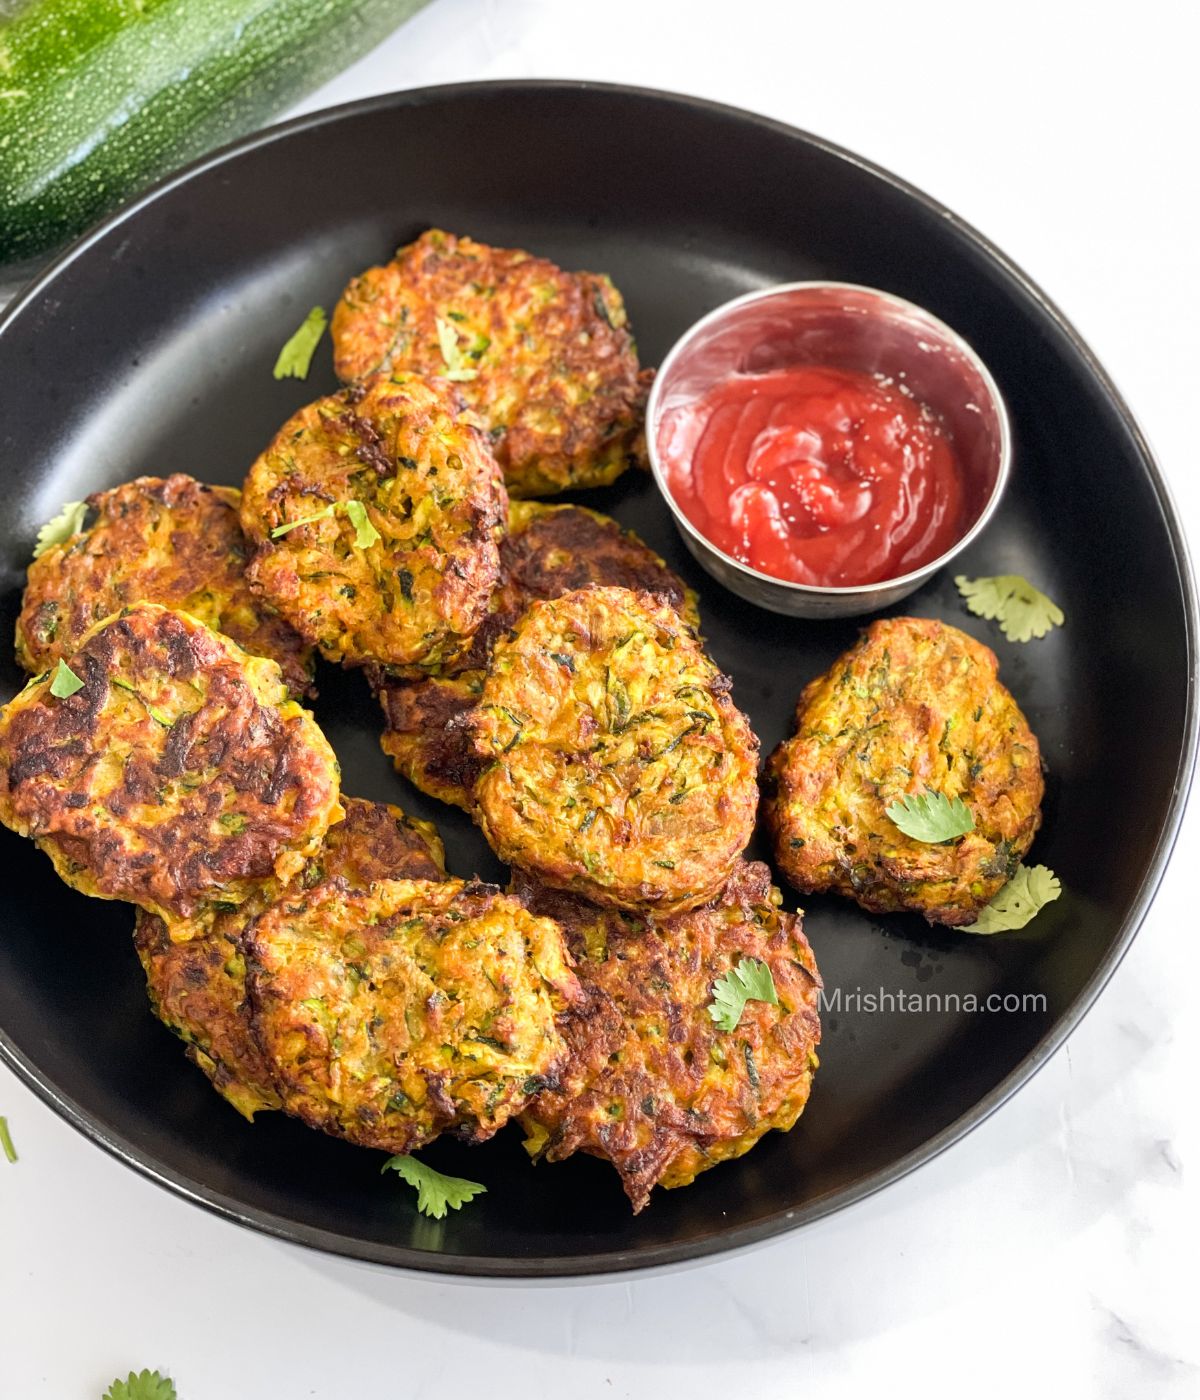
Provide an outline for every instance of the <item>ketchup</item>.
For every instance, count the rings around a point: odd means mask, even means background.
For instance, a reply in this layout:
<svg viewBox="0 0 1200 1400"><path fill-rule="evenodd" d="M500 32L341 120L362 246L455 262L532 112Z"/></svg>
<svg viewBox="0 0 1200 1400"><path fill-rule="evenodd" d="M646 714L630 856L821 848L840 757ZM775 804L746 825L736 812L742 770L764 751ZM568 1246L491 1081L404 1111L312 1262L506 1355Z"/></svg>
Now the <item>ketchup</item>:
<svg viewBox="0 0 1200 1400"><path fill-rule="evenodd" d="M716 384L698 399L667 411L660 425L657 446L670 492L690 522L722 551L772 577L818 586L853 586L899 577L937 558L956 542L966 525L966 486L944 425L929 408L882 376L824 366L805 366L754 374L736 374Z"/></svg>

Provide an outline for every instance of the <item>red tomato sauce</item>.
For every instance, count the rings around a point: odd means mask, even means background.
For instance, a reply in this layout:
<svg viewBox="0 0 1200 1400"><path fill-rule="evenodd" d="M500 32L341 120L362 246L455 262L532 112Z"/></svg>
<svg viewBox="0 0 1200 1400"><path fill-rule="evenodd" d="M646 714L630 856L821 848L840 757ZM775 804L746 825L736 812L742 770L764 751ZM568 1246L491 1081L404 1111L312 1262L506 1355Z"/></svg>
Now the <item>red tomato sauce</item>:
<svg viewBox="0 0 1200 1400"><path fill-rule="evenodd" d="M967 489L946 428L930 409L884 377L830 367L806 366L757 374L736 374L720 382L698 399L667 411L659 427L657 445L669 490L688 520L710 541L731 556L773 577L816 586L854 586L898 577L937 558L957 541L967 523Z"/></svg>

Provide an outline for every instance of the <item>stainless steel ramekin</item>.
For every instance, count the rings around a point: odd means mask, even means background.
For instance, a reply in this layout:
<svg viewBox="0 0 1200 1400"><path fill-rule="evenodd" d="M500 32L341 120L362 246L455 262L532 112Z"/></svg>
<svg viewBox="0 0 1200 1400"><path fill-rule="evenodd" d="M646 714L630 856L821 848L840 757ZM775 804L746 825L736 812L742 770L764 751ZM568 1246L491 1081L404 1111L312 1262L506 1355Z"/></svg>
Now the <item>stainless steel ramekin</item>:
<svg viewBox="0 0 1200 1400"><path fill-rule="evenodd" d="M647 439L652 472L690 552L712 576L741 597L776 613L813 618L845 617L880 610L908 595L967 547L986 526L997 508L1010 475L1010 431L1006 407L991 374L974 350L955 332L919 306L880 290L846 283L813 281L781 285L746 294L720 306L696 323L672 348L656 375L647 406ZM657 449L663 414L703 395L714 383L734 373L753 373L808 364L829 365L891 377L938 413L950 431L958 461L971 482L979 511L953 547L923 567L896 578L859 586L821 587L781 580L740 562L707 540L673 499Z"/></svg>

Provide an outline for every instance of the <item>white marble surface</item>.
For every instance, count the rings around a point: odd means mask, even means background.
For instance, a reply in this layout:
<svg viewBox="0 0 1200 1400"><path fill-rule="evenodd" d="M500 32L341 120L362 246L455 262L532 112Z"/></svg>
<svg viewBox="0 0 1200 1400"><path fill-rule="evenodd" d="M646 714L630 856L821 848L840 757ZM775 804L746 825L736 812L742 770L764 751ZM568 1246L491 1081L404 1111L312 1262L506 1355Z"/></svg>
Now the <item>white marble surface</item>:
<svg viewBox="0 0 1200 1400"><path fill-rule="evenodd" d="M22 1159L0 1169L0 1396L90 1400L133 1365L171 1370L183 1400L374 1396L507 1396L647 1397L688 1387L710 1395L855 1397L886 1393L1146 1398L1200 1394L1200 1337L1194 1311L1200 1145L1193 1069L1200 1057L1190 986L1196 979L1196 917L1187 886L1200 852L1200 817L1194 805L1158 900L1135 945L1089 1018L1041 1074L985 1125L938 1160L869 1202L752 1254L670 1275L554 1289L466 1287L394 1276L284 1246L222 1222L145 1183L65 1127L6 1071L0 1071L0 1097ZM1200 308L1195 267L1197 107L1185 5L965 4L960 0L834 4L530 0L439 0L390 42L305 104L309 109L392 88L497 76L585 76L679 89L764 111L856 149L923 186L986 231L1057 298L1113 372L1155 441L1193 538L1200 538L1194 343Z"/></svg>

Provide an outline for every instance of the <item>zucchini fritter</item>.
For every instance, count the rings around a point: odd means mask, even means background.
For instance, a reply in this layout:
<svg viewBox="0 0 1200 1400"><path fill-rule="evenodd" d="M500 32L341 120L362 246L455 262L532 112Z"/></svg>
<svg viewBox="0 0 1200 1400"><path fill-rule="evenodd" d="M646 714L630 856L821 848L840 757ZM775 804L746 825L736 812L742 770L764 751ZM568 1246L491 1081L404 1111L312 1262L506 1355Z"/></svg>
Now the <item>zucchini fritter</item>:
<svg viewBox="0 0 1200 1400"><path fill-rule="evenodd" d="M511 629L533 599L550 599L591 586L618 587L653 595L672 606L692 629L700 627L696 594L632 531L624 528L612 518L579 505L555 505L518 500L509 506L509 532L501 545L501 579L487 619L475 639L467 663L486 669L495 639Z"/></svg>
<svg viewBox="0 0 1200 1400"><path fill-rule="evenodd" d="M420 681L385 682L376 690L386 719L380 745L391 758L397 771L423 793L469 812L473 804L473 790L483 765L475 751L469 728L470 718L481 692L484 673L478 669L445 676L432 676Z"/></svg>
<svg viewBox="0 0 1200 1400"><path fill-rule="evenodd" d="M555 887L575 890L602 904L674 912L703 904L721 889L753 832L757 805L757 740L729 695L730 683L704 654L694 633L673 609L656 597L622 588L596 587L533 603L508 634L496 642L480 700L468 720L484 769L476 784L477 820L497 855Z"/></svg>
<svg viewBox="0 0 1200 1400"><path fill-rule="evenodd" d="M337 761L310 714L290 699L276 663L250 655L188 615L143 602L93 627L66 663L82 685L75 693L56 699L49 673L33 679L0 713L0 821L38 842L68 885L97 897L129 901L180 924L179 936L201 931L222 906L241 903L267 878L289 879L319 847L327 828L341 816Z"/></svg>
<svg viewBox="0 0 1200 1400"><path fill-rule="evenodd" d="M636 349L621 296L606 276L567 272L524 251L495 248L434 229L399 251L392 262L366 271L350 283L335 310L331 326L336 372L346 382L383 370L401 369L456 378L469 405L482 417L513 496L537 496L610 483L645 453L642 420L650 373L639 373Z"/></svg>
<svg viewBox="0 0 1200 1400"><path fill-rule="evenodd" d="M995 653L959 630L931 619L897 618L873 622L857 644L801 692L792 736L769 759L767 812L780 868L801 892L833 891L850 897L871 912L917 911L931 923L969 924L1014 873L1039 828L1044 787L1038 743L1013 698L998 679ZM884 809L903 796L927 790L962 798L974 813L974 831L952 841L928 845L903 834Z"/></svg>
<svg viewBox="0 0 1200 1400"><path fill-rule="evenodd" d="M275 903L252 927L245 939L253 1024L286 1109L312 1126L362 1145L402 1154L417 1149L446 1129L474 1143L487 1139L554 1077L566 1049L555 1018L580 999L558 925L536 917L493 887L453 880L441 882L380 881L368 892L349 892L330 881Z"/></svg>
<svg viewBox="0 0 1200 1400"><path fill-rule="evenodd" d="M241 941L251 922L285 893L274 880L236 909L218 914L209 934L174 942L166 921L139 909L135 927L135 944L146 975L150 999L158 1017L188 1044L187 1054L226 1099L249 1120L258 1111L282 1107L269 1070L251 1030ZM433 826L407 817L397 807L351 798L344 800L346 818L330 828L322 846L286 890L305 889L328 879L365 892L375 880L395 878L438 880L444 877L444 851Z"/></svg>
<svg viewBox="0 0 1200 1400"><path fill-rule="evenodd" d="M251 1034L245 998L245 966L239 940L246 924L263 906L263 897L256 893L234 912L219 914L210 932L178 942L173 941L162 918L137 910L134 936L135 946L145 974L151 1005L157 1017L187 1044L186 1055L208 1078L216 1089L245 1119L252 1120L255 1113L282 1107L261 1052Z"/></svg>
<svg viewBox="0 0 1200 1400"><path fill-rule="evenodd" d="M367 890L378 880L397 879L438 881L445 878L445 848L434 824L409 816L395 805L356 798L344 798L345 818L329 828L321 847L292 882L307 889L330 880L352 890Z"/></svg>
<svg viewBox="0 0 1200 1400"><path fill-rule="evenodd" d="M246 572L251 582L329 660L354 665L376 662L403 674L420 674L453 658L485 618L499 567L498 545L507 503L499 469L483 435L465 420L453 386L399 373L309 404L290 419L252 467L245 483L241 509L242 527L256 550Z"/></svg>
<svg viewBox="0 0 1200 1400"><path fill-rule="evenodd" d="M143 477L87 498L93 523L32 561L16 631L17 660L34 675L74 651L89 628L130 604L146 601L187 612L217 631L223 632L252 654L276 660L295 695L303 694L312 680L312 653L291 626L251 590L244 573L248 549L238 518L240 492L233 488L208 486L178 472L167 478Z"/></svg>
<svg viewBox="0 0 1200 1400"><path fill-rule="evenodd" d="M782 911L766 865L741 861L719 899L699 909L661 919L603 910L574 896L546 890L517 875L514 888L534 912L555 918L563 926L588 1003L562 1024L571 1055L557 1085L542 1092L522 1114L530 1154L557 1162L580 1150L611 1161L636 1212L645 1206L656 1183L668 1188L686 1185L707 1168L747 1152L769 1129L790 1130L804 1109L818 1061L820 978L799 918ZM761 959L770 967L779 1005L749 1000L734 1032L720 1030L709 1015L713 984L744 958Z"/></svg>
<svg viewBox="0 0 1200 1400"><path fill-rule="evenodd" d="M490 614L478 630L459 670L415 681L383 682L378 690L387 725L381 742L399 772L425 793L470 811L473 801L473 790L481 765L474 751L466 718L479 696L494 640L509 630L534 598L551 598L591 585L621 586L654 594L672 605L691 626L699 627L695 594L635 534L608 517L576 505L553 506L535 502L512 502L509 512L509 531L500 546L501 582L492 599Z"/></svg>

